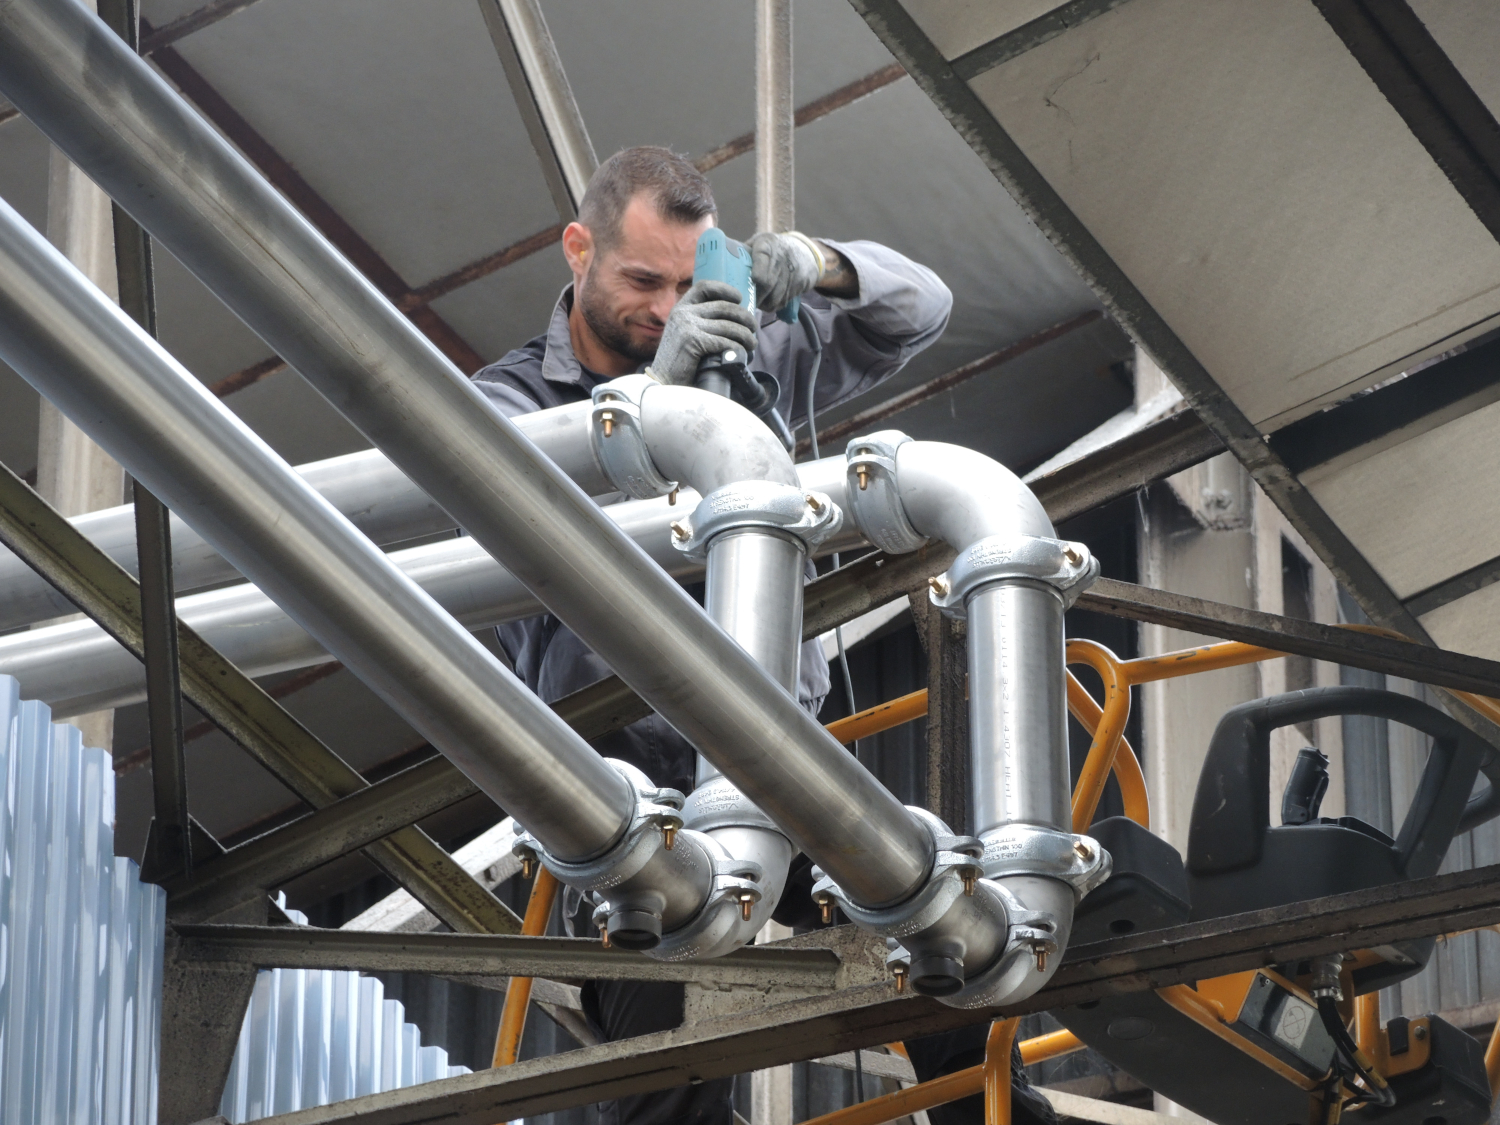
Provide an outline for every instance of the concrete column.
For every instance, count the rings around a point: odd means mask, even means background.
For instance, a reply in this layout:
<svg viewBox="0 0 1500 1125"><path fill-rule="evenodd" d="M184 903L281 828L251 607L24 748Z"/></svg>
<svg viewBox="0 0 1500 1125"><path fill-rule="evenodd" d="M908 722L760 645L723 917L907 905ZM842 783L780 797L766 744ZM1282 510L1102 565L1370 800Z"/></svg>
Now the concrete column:
<svg viewBox="0 0 1500 1125"><path fill-rule="evenodd" d="M793 1069L790 1064L753 1072L751 1079L751 1125L793 1125ZM757 935L756 944L763 944L791 937L793 933L791 928L769 920Z"/></svg>
<svg viewBox="0 0 1500 1125"><path fill-rule="evenodd" d="M40 405L37 478L37 491L66 517L117 505L123 502L124 476L122 468L49 402L43 398ZM54 147L50 160L46 236L62 253L112 299L118 300L111 203L108 197ZM113 711L101 711L71 719L81 729L86 746L112 749Z"/></svg>

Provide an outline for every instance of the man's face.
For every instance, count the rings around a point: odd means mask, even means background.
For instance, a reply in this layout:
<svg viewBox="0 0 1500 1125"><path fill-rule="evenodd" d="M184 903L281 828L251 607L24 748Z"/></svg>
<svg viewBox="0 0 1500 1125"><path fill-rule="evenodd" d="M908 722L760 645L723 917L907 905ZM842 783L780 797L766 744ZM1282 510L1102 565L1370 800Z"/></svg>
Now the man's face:
<svg viewBox="0 0 1500 1125"><path fill-rule="evenodd" d="M618 243L601 251L594 246L582 253L580 262L570 253L575 275L575 300L589 328L608 348L641 364L654 358L666 320L679 298L691 285L698 236L713 225L714 216L707 216L695 223L681 223L662 217L651 202L637 195L624 211Z"/></svg>

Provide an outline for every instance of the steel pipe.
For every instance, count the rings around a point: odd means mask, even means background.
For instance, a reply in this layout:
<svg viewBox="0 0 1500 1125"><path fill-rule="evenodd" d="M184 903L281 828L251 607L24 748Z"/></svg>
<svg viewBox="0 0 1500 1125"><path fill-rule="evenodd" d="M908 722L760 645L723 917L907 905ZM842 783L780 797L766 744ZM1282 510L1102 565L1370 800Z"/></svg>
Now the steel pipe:
<svg viewBox="0 0 1500 1125"><path fill-rule="evenodd" d="M367 450L296 467L299 474L372 541L386 546L454 529L457 523L377 450ZM584 402L518 417L517 427L592 496L613 491L587 448L588 404ZM7 631L75 612L72 604L10 551L0 548L0 631ZM179 594L237 580L240 574L182 520L173 515L171 529L175 586ZM133 504L75 516L69 521L122 566L135 574L137 553Z"/></svg>
<svg viewBox="0 0 1500 1125"><path fill-rule="evenodd" d="M141 664L89 620L74 620L0 637L0 674L15 675L27 697L48 702L57 718L138 702L145 697ZM180 618L249 675L261 676L310 666L333 659L321 644L256 587L244 583L179 599L176 606ZM540 601L467 536L394 552L387 557L467 628L476 629L515 620L543 611ZM684 581L701 575L703 567L672 547L669 526L675 515L697 502L696 492L684 489L673 507L664 499L614 504L605 512L667 571ZM804 487L843 497L843 458L831 458L798 466ZM820 553L866 545L851 521L835 538L823 543ZM365 495L370 508L381 509L384 502ZM372 475L383 481L390 475L373 466ZM364 495L351 485L348 495Z"/></svg>
<svg viewBox="0 0 1500 1125"><path fill-rule="evenodd" d="M755 127L756 221L757 230L781 232L795 227L794 166L793 29L793 0L756 0L756 123Z"/></svg>
<svg viewBox="0 0 1500 1125"><path fill-rule="evenodd" d="M16 0L0 9L0 90L268 343L526 585L668 721L714 762L856 898L871 904L897 903L921 888L933 862L932 836L728 637L558 469L538 457L513 424L495 415L468 381L158 76L79 5ZM430 678L432 667L392 654L409 675L388 681L379 667L367 673L399 699ZM588 788L572 780L574 803L594 804ZM298 603L298 616L323 618L319 606ZM495 732L474 730L473 745L489 744ZM422 725L440 726L440 715L422 715ZM100 403L123 396L101 387ZM447 729L433 742L451 744Z"/></svg>
<svg viewBox="0 0 1500 1125"><path fill-rule="evenodd" d="M589 858L613 845L634 811L634 800L616 772L197 381L8 206L0 202L0 356L175 511L183 514L222 554L261 586L486 792L564 855Z"/></svg>

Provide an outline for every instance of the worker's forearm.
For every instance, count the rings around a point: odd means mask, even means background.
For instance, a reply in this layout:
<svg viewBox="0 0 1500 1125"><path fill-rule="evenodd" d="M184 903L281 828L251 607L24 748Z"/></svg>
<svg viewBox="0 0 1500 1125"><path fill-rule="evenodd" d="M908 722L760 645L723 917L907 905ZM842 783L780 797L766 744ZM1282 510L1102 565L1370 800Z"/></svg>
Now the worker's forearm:
<svg viewBox="0 0 1500 1125"><path fill-rule="evenodd" d="M815 287L816 291L830 297L853 299L859 296L859 280L855 268L842 254L821 240L815 240L824 258L824 268Z"/></svg>

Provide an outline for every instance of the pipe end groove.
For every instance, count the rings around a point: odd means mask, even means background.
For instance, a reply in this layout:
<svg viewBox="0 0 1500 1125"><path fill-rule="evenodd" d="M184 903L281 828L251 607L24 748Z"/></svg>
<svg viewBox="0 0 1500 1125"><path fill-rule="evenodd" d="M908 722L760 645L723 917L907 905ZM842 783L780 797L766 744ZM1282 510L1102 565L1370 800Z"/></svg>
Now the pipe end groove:
<svg viewBox="0 0 1500 1125"><path fill-rule="evenodd" d="M609 943L632 951L648 951L660 944L662 933L661 918L657 915L637 910L621 909L609 914L606 931Z"/></svg>

